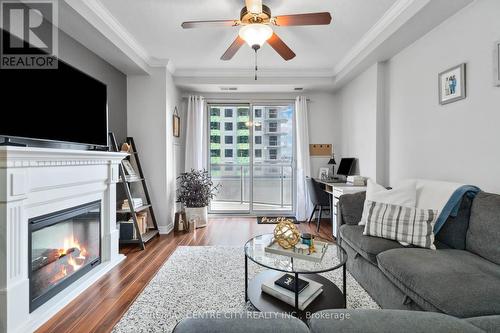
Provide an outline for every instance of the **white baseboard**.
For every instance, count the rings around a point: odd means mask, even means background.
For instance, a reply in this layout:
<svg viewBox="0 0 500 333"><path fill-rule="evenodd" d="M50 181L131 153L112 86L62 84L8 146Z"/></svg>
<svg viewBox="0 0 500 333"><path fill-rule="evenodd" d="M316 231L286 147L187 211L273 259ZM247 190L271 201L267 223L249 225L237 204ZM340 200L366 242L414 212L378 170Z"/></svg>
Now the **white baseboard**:
<svg viewBox="0 0 500 333"><path fill-rule="evenodd" d="M168 234L173 230L174 226L171 224L170 224L166 226L158 226L159 233L162 234Z"/></svg>

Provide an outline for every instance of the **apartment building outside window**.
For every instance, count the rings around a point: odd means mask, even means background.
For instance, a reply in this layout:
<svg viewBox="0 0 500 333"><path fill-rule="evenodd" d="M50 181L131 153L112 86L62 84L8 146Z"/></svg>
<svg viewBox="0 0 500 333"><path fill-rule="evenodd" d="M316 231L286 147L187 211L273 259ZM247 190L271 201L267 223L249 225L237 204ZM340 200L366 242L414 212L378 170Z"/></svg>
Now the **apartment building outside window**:
<svg viewBox="0 0 500 333"><path fill-rule="evenodd" d="M249 152L248 149L238 149L237 153L238 155L238 157L247 157L249 156Z"/></svg>
<svg viewBox="0 0 500 333"><path fill-rule="evenodd" d="M245 117L249 115L249 110L246 108L239 108L238 111L238 117Z"/></svg>
<svg viewBox="0 0 500 333"><path fill-rule="evenodd" d="M249 137L247 136L238 136L237 139L237 143L248 143L249 141Z"/></svg>
<svg viewBox="0 0 500 333"><path fill-rule="evenodd" d="M210 211L225 213L231 212L250 213L260 212L264 215L270 212L293 213L293 196L295 192L293 156L294 148L294 104L291 100L289 104L278 104L272 105L260 104L253 106L249 104L225 104L221 105L209 104L210 124L210 151L209 172L214 182L222 184L222 189L210 206Z"/></svg>
<svg viewBox="0 0 500 333"><path fill-rule="evenodd" d="M274 160L278 159L277 158L277 149L269 149L269 159Z"/></svg>

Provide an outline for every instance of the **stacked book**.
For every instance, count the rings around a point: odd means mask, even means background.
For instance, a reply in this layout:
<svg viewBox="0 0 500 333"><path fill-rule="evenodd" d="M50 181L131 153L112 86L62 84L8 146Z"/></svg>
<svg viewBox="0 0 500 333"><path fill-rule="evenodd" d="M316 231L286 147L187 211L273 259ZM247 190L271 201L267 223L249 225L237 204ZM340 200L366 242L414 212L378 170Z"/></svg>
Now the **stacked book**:
<svg viewBox="0 0 500 333"><path fill-rule="evenodd" d="M133 203L133 207L136 208L140 207L143 205L143 201L142 198L132 198ZM128 199L125 199L122 204L122 209L125 210L130 209L130 205Z"/></svg>
<svg viewBox="0 0 500 333"><path fill-rule="evenodd" d="M365 186L366 184L366 178L361 176L348 176L347 179L347 183L356 186Z"/></svg>
<svg viewBox="0 0 500 333"><path fill-rule="evenodd" d="M140 180L139 176L135 175L125 175L125 181L130 182L131 182L135 181ZM121 181L124 179L120 178Z"/></svg>
<svg viewBox="0 0 500 333"><path fill-rule="evenodd" d="M287 274L275 276L263 283L261 287L262 291L292 306L295 306L295 295L294 291L295 285L295 275ZM299 281L299 291L298 306L301 311L304 311L323 291L323 286L317 282L300 276Z"/></svg>
<svg viewBox="0 0 500 333"><path fill-rule="evenodd" d="M138 223L139 229L142 235L148 231L148 225L147 212L141 212L136 214L137 219Z"/></svg>
<svg viewBox="0 0 500 333"><path fill-rule="evenodd" d="M132 218L127 221L119 221L120 229L120 240L130 240L137 239L138 237L136 229L134 225L133 219ZM148 221L146 212L137 213L137 219L139 230L142 235L148 231Z"/></svg>

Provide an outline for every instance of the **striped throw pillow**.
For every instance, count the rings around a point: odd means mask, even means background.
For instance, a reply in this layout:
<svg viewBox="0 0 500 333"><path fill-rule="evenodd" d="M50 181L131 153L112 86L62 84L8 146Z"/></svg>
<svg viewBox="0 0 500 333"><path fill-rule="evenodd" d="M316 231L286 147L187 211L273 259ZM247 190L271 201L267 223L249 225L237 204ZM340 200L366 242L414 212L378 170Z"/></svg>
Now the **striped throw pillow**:
<svg viewBox="0 0 500 333"><path fill-rule="evenodd" d="M433 228L437 218L437 210L407 207L403 206L377 202L366 200L364 209L367 211L367 220L363 234L373 236L399 241L425 248L435 249Z"/></svg>

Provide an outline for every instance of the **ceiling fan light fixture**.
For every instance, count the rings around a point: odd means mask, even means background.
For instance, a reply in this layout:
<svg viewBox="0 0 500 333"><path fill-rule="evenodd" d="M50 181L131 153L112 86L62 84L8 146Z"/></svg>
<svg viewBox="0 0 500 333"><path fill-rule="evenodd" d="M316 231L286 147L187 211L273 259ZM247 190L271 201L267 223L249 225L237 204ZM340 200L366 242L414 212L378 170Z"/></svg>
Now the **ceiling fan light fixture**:
<svg viewBox="0 0 500 333"><path fill-rule="evenodd" d="M273 34L273 29L269 25L256 23L255 24L251 24L241 27L239 31L239 35L248 45L254 49L259 49Z"/></svg>

